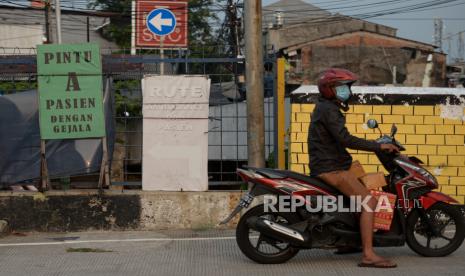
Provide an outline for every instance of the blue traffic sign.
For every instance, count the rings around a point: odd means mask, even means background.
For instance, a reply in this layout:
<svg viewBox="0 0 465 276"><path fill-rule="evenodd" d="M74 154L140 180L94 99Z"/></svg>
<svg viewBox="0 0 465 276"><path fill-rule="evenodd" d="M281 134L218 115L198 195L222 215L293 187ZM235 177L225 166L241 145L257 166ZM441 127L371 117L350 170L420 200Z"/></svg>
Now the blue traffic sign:
<svg viewBox="0 0 465 276"><path fill-rule="evenodd" d="M171 11L167 9L159 8L160 9L155 9L151 11L148 15L146 19L146 24L148 29L153 33L159 36L164 36L168 35L174 31L176 26L176 19L175 15Z"/></svg>

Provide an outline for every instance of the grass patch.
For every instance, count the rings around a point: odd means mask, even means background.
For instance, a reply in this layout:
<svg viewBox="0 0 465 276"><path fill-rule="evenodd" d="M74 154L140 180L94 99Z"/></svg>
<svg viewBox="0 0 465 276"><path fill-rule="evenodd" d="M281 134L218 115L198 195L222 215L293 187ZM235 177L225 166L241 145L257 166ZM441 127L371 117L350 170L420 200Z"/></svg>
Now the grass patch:
<svg viewBox="0 0 465 276"><path fill-rule="evenodd" d="M84 253L100 253L115 252L111 250L107 250L98 248L68 248L67 247L66 252L71 253L77 252Z"/></svg>
<svg viewBox="0 0 465 276"><path fill-rule="evenodd" d="M214 229L214 225L210 224L200 224L202 225L197 225L193 226L191 230L194 232L201 232L210 230Z"/></svg>

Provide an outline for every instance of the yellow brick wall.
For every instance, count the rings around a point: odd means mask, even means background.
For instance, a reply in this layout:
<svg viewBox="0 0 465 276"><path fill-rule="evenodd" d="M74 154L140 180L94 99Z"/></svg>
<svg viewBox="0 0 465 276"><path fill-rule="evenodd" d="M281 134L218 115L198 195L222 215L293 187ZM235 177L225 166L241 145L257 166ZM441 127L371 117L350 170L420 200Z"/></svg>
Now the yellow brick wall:
<svg viewBox="0 0 465 276"><path fill-rule="evenodd" d="M436 176L440 184L439 190L454 197L463 204L465 195L465 124L460 120L444 119L440 117L441 111L440 106L369 105L353 105L346 114L346 126L353 135L368 139L375 139L379 137L379 131L368 129L365 124L367 120L372 118L377 120L383 133L388 134L393 122L398 128L396 139L406 147L405 154L416 156L425 162L427 169ZM311 113L315 104L298 104L294 103L291 107L290 149L289 168L294 171L309 174L307 139ZM354 150L349 150L354 160L359 160L367 172L386 171L373 153Z"/></svg>

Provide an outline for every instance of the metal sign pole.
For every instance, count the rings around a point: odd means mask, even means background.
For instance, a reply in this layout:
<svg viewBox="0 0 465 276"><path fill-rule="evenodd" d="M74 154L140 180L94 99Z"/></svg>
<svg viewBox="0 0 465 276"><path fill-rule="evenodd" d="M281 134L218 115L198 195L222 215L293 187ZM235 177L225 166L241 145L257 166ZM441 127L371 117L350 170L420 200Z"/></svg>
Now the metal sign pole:
<svg viewBox="0 0 465 276"><path fill-rule="evenodd" d="M63 43L62 42L61 22L61 9L60 0L55 0L56 21L57 42L59 44Z"/></svg>
<svg viewBox="0 0 465 276"><path fill-rule="evenodd" d="M136 55L136 14L135 16L136 10L136 1L132 1L131 18L132 27L131 34L131 55Z"/></svg>
<svg viewBox="0 0 465 276"><path fill-rule="evenodd" d="M160 52L160 56L162 60L165 58L164 55L164 47L163 49L164 36L161 36L160 39L160 47L161 45ZM165 74L164 62L162 61L160 65L160 74L163 75Z"/></svg>

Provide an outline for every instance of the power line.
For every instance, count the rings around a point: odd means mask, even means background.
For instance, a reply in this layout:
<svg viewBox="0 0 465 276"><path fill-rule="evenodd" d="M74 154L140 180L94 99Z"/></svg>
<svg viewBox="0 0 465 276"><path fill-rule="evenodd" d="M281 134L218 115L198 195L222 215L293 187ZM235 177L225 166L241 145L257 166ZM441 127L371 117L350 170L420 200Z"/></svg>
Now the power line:
<svg viewBox="0 0 465 276"><path fill-rule="evenodd" d="M439 50L442 52L443 31L443 22L441 18L435 18L434 21L434 45L438 46Z"/></svg>
<svg viewBox="0 0 465 276"><path fill-rule="evenodd" d="M312 26L324 24L338 23L344 21L349 21L355 19L363 20L382 16L406 13L415 11L417 9L421 9L426 10L426 8L433 9L437 9L436 5L441 5L445 3L455 2L458 0L454 0L448 1L442 0L440 1L432 1L418 5L417 4L403 7L380 11L367 13L356 14L348 16L340 15L326 16L309 18L305 20L300 20L295 23L303 24L307 24L308 26ZM461 5L465 4L465 3L456 3L456 5Z"/></svg>
<svg viewBox="0 0 465 276"><path fill-rule="evenodd" d="M14 39L28 38L32 37L36 37L38 36L43 37L43 35L41 34L35 34L31 35L27 35L23 36L12 37L1 39L0 40L1 41L6 41ZM0 48L4 48L2 47L0 47Z"/></svg>
<svg viewBox="0 0 465 276"><path fill-rule="evenodd" d="M87 9L75 8L74 10L70 10L62 9L64 13L76 11L75 12L89 13L89 15L112 18L115 17L127 18L128 20L131 16L131 14L142 15L146 16L144 12L131 12L126 14L120 13L116 13L112 11L105 11L94 9ZM41 9L32 8L27 5L18 3L14 3L9 0L0 0L2 2L17 5L21 7L19 8L24 8L36 11ZM176 11L176 15L184 15L183 8L178 8L183 11ZM209 9L210 12L222 12L225 10L215 9ZM29 18L40 18L43 16L35 14L37 15L29 15ZM211 25L220 25L219 23L215 22L207 22ZM189 23L178 19L178 23L185 24ZM194 9L197 8L202 7L201 4L193 7ZM145 20L139 17L138 20ZM25 0L28 1L33 1L31 0ZM176 10L177 8L171 9Z"/></svg>
<svg viewBox="0 0 465 276"><path fill-rule="evenodd" d="M336 10L337 11L347 9L352 9L357 8L358 11L362 7L378 6L391 5L397 3L403 3L411 1L415 1L413 0L388 0L390 1L385 1L377 3L372 3L357 5L346 6L334 8L330 9L332 10ZM424 6L435 5L447 4L447 3L459 1L460 0L434 0L428 2L411 4L410 6L398 7L394 7L394 9L401 8L417 6L418 7ZM284 13L307 12L317 11L321 11L320 7L316 9L312 8L310 9L288 10L281 11ZM287 7L287 5L283 5L279 7ZM269 11L273 11L275 10L271 10Z"/></svg>
<svg viewBox="0 0 465 276"><path fill-rule="evenodd" d="M340 11L338 10L352 9L356 8L358 9L363 7L382 6L387 5L391 5L394 3L401 3L411 1L416 1L414 0L388 0L390 1L386 1L375 3L362 4L358 5L342 6L334 8L331 9ZM287 10L281 11L284 13L298 13L315 11L319 11L323 10L319 7L316 9L305 9ZM268 11L276 11L274 10L264 8L263 10ZM279 7L287 7L287 5L283 5Z"/></svg>
<svg viewBox="0 0 465 276"><path fill-rule="evenodd" d="M350 15L353 17L360 19L371 18L378 17L386 15L406 13L408 12L428 10L439 5L459 1L457 0L436 0L420 4L415 4L392 9L388 10L384 10L377 12L372 12ZM76 8L75 6L74 10L62 10L65 11L71 11L94 12L109 12L95 9L97 8L91 9ZM211 12L225 12L227 7L217 4L214 4L210 6L213 6L221 7L221 9L210 9ZM114 16L129 17L133 14L137 15L142 13L138 13L135 11L131 11L133 12L119 14ZM18 5L23 7L30 8L30 6L18 3L8 0L0 0L0 2L4 2ZM427 18L421 19L410 18L412 19L397 19L397 18L393 20L431 20ZM383 4L387 2L398 2L402 0L392 0L379 3L370 3L373 4ZM465 18L444 18L447 20L465 20ZM320 20L324 18L311 18L310 21ZM299 10L299 12L312 11L308 9L306 10ZM465 3L456 3L453 5L461 5L465 4ZM379 18L379 20L388 20L390 19L384 18ZM299 21L299 23L304 23L310 20L304 21ZM401 2L412 1L410 0L405 0ZM343 2L341 1L330 1L333 2ZM70 7L62 6L64 8L68 8ZM111 15L107 15L108 17L112 17ZM330 21L334 18L329 18ZM360 8L356 9L360 11ZM31 0L25 0L28 1L33 1ZM283 11L286 12L291 12L289 11ZM114 12L110 10L110 12ZM327 17L323 17L327 19Z"/></svg>
<svg viewBox="0 0 465 276"><path fill-rule="evenodd" d="M460 33L465 33L465 30L461 30L463 31L456 32L458 33L450 34L447 36L442 39L445 40L446 40L453 37L462 34Z"/></svg>
<svg viewBox="0 0 465 276"><path fill-rule="evenodd" d="M407 21L430 21L434 20L434 17L413 18L386 18L382 17L384 18L376 18L376 20L390 20ZM453 18L441 17L442 20L459 21L465 20L465 18Z"/></svg>
<svg viewBox="0 0 465 276"><path fill-rule="evenodd" d="M336 23L356 19L363 20L388 15L407 13L415 11L422 11L446 7L443 5L452 6L463 5L463 2L455 3L459 0L436 0L418 4L404 5L401 7L394 7L390 9L356 14L349 16L334 15L330 17L317 17L301 21L298 23L306 23L311 26L315 25ZM400 2L399 0L393 0L374 3L366 3L364 4L339 7L339 9L348 8L352 9L357 8L358 11L362 11L368 7L380 7L381 5L392 4ZM211 12L226 12L226 5L214 4L209 5ZM93 12L106 12L95 8L81 8L75 7L75 9L63 11L79 11L92 13ZM379 18L376 20L433 20L433 18ZM355 1L324 1L326 2L318 2L322 4L338 5L343 3L346 4ZM0 2L9 3L34 10L30 6L8 0L0 0ZM81 34L82 28L65 27L69 33L77 33ZM132 14L139 14L134 11L132 12L120 14L121 17L128 17ZM228 25L228 23L220 24L216 22L210 22L211 25L223 26L223 27ZM67 14L67 17L70 17L82 22L77 15L73 15ZM445 20L465 20L465 18L442 18ZM29 17L34 18L39 18L43 19L42 15L36 14ZM102 14L103 17L113 17L110 15L106 15ZM69 0L62 0L66 3L69 3ZM75 1L75 3L83 2L85 1ZM410 0L402 1L403 4ZM69 22L73 20L63 19ZM201 6L196 6L192 8L198 8ZM284 5L288 7L293 5ZM317 11L316 9L312 9L313 11Z"/></svg>

